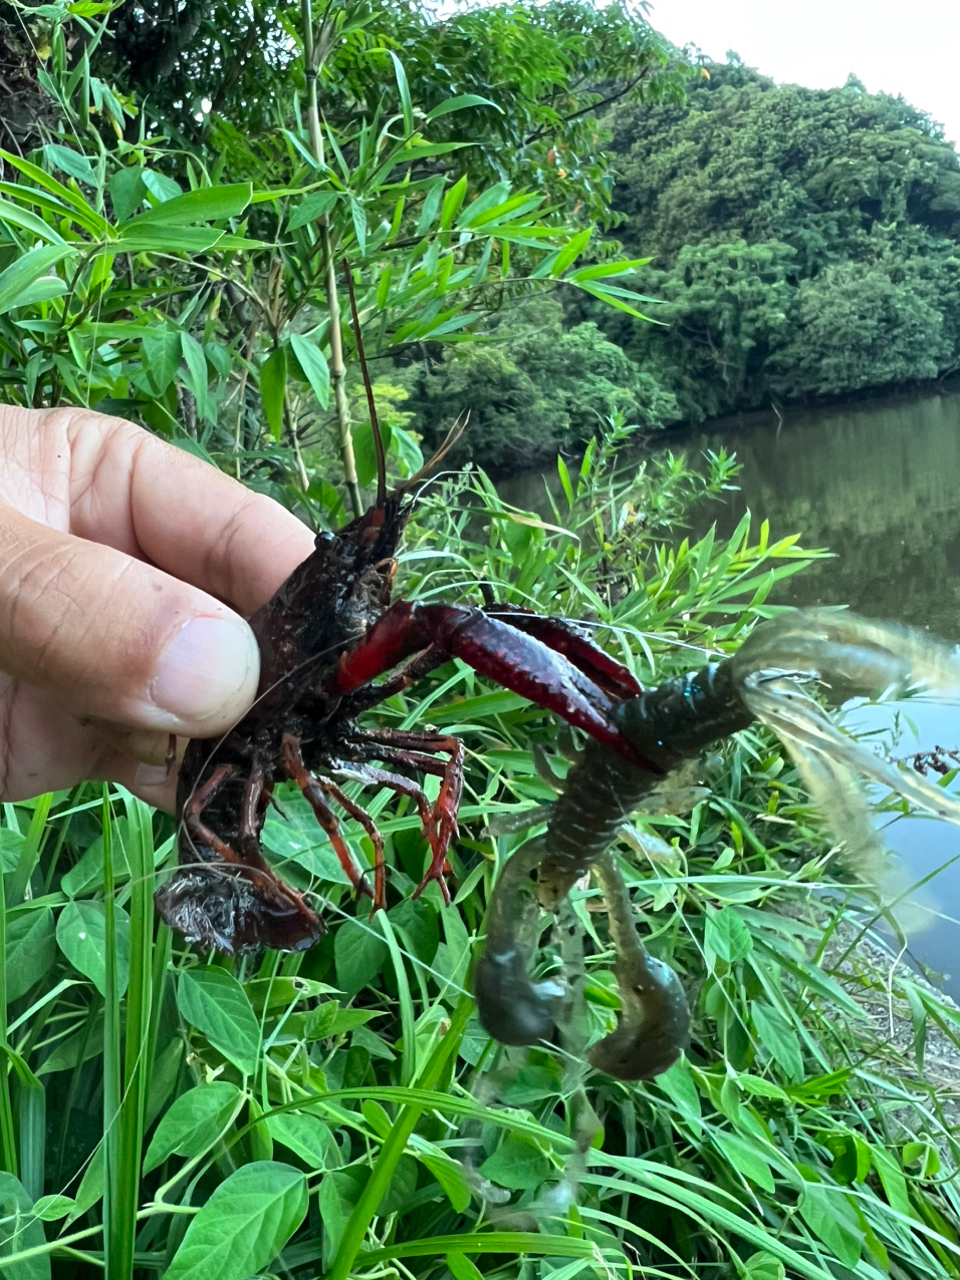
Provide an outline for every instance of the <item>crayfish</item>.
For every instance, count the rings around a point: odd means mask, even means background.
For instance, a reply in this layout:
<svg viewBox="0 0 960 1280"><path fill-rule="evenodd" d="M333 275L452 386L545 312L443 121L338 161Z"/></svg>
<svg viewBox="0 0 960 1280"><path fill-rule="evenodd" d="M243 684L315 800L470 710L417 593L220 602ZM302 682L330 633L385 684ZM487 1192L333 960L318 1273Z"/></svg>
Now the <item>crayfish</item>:
<svg viewBox="0 0 960 1280"><path fill-rule="evenodd" d="M264 858L260 837L275 785L291 779L304 794L356 891L372 898L375 910L387 902L382 838L370 816L343 791L342 781L365 781L410 798L418 809L432 858L415 893L436 881L449 903L445 874L448 850L455 837L463 777L463 745L451 736L359 727L358 717L456 656L485 676L552 711L607 746L642 765L644 758L614 725L613 712L625 694L640 692L634 677L570 623L505 605L477 607L391 600L398 546L413 505L408 493L420 476L392 493L386 492L384 450L375 428L379 465L378 494L373 507L337 532L318 532L314 551L250 620L262 656L258 697L247 716L217 741L194 740L187 746L178 781L179 867L154 895L160 916L189 941L233 955L264 948L299 951L313 946L325 926L304 895L282 881ZM344 839L334 803L363 826L375 850L372 887L356 865ZM410 773L434 774L441 779L438 797L432 804Z"/></svg>
<svg viewBox="0 0 960 1280"><path fill-rule="evenodd" d="M453 658L567 721L590 739L582 761L571 773L541 838L521 846L504 870L490 904L486 953L477 966L475 985L480 1021L503 1044L533 1044L552 1037L564 987L553 981L534 983L530 974L539 936L538 911L557 909L575 883L592 870L599 882L607 910L622 1008L617 1027L589 1050L591 1064L622 1079L646 1079L668 1068L684 1049L691 1020L679 978L644 948L616 862L607 852L625 818L680 763L759 718L776 730L794 755L802 776L850 846L863 851L874 838L855 773L867 773L942 816L960 821L960 805L924 779L882 764L838 731L799 686L803 681L837 679L871 692L925 678L931 683L960 685L960 668L950 652L916 633L816 609L785 615L761 625L732 658L645 692L631 672L569 622L506 605L424 604L392 598L398 546L411 511L414 480L388 494L383 447L374 421L379 488L374 506L337 532L318 532L315 549L250 621L262 654L257 700L242 721L217 741L194 740L187 748L178 783L179 867L155 894L159 914L189 941L235 955L263 948L301 952L314 944L325 926L310 902L276 874L263 855L261 833L276 784L292 780L306 798L354 887L379 909L387 903L383 840L370 816L342 788L357 780L393 790L416 804L431 856L416 894L435 881L448 903L447 854L455 837L463 782L464 746L451 735L361 727L361 715ZM361 824L374 848L373 884L358 868L343 837L335 805ZM438 797L430 803L415 774L440 777Z"/></svg>

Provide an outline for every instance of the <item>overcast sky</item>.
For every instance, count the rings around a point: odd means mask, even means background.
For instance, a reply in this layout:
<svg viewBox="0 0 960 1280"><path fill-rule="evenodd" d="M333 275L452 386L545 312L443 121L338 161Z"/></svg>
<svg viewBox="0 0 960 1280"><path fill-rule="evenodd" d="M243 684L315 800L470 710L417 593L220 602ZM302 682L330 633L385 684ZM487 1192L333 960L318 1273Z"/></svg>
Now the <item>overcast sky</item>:
<svg viewBox="0 0 960 1280"><path fill-rule="evenodd" d="M893 4L888 0L654 0L647 20L675 45L696 44L713 59L724 62L727 50L735 50L746 64L782 83L797 83L814 89L841 86L853 71L870 91L898 94L945 126L945 137L960 145L960 0L913 0L908 4Z"/></svg>

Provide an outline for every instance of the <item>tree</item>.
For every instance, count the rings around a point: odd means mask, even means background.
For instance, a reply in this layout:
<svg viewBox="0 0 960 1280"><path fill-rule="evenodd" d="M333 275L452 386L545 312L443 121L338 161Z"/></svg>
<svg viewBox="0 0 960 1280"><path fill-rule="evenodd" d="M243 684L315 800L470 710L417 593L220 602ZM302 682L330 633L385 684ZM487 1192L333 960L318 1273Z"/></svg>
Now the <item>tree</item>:
<svg viewBox="0 0 960 1280"><path fill-rule="evenodd" d="M417 412L417 424L432 444L438 440L453 404L461 405L470 415L462 452L494 470L545 460L563 449L575 450L594 437L602 423L617 416L655 430L678 415L676 400L662 391L653 377L643 372L590 321L564 330L562 305L557 300L541 299L510 309L488 327L488 341L450 350L435 366L409 369L404 377L412 392L408 407Z"/></svg>
<svg viewBox="0 0 960 1280"><path fill-rule="evenodd" d="M829 92L777 85L736 61L726 66L709 65L691 90L688 104L619 105L612 114L613 146L620 158L615 205L626 219L617 232L626 246L654 256L645 287L667 303L656 316L671 325L667 332L596 313L606 333L678 397L684 416L695 420L766 403L771 396L835 395L898 382L936 377L960 361L955 265L960 247L960 160L929 118L900 99L866 93L857 82ZM590 312L579 304L575 317Z"/></svg>

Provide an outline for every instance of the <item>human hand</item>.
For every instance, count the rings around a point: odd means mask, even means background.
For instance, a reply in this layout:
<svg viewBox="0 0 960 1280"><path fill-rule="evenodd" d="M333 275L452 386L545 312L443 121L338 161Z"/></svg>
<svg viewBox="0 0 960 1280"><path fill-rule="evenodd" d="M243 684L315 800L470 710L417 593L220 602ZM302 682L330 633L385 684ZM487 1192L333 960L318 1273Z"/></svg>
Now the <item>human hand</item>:
<svg viewBox="0 0 960 1280"><path fill-rule="evenodd" d="M310 530L271 499L251 492L212 467L123 420L80 409L32 410L0 405L0 800L22 799L91 779L117 781L151 804L173 809L176 773L164 764L170 736L214 737L234 724L253 704L259 673L259 652L245 618L267 599L314 547Z"/></svg>

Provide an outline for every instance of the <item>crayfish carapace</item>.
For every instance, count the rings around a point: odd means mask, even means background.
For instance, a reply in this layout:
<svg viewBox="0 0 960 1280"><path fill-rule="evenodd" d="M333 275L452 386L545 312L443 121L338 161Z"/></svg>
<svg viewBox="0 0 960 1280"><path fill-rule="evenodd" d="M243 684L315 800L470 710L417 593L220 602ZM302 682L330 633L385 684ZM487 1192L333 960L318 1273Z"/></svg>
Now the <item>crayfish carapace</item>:
<svg viewBox="0 0 960 1280"><path fill-rule="evenodd" d="M475 988L480 1020L490 1035L508 1045L532 1044L552 1038L565 990L554 981L533 982L530 975L540 932L538 905L555 912L576 882L592 871L599 883L608 915L621 1008L617 1027L593 1046L588 1055L592 1066L625 1080L651 1079L674 1063L686 1045L691 1019L683 987L669 967L649 954L637 932L624 882L608 849L626 819L666 774L711 744L760 720L780 736L817 804L854 864L866 864L880 847L859 776L871 777L924 810L960 823L960 802L916 773L887 764L840 731L801 686L814 680L826 689L839 684L844 694L902 692L914 686L953 688L960 686L960 665L953 650L910 628L872 622L844 612L811 609L789 612L758 626L733 657L619 702L610 720L633 749L632 755L598 740L590 741L551 811L545 835L520 847L507 863L492 896L486 952L477 965Z"/></svg>

